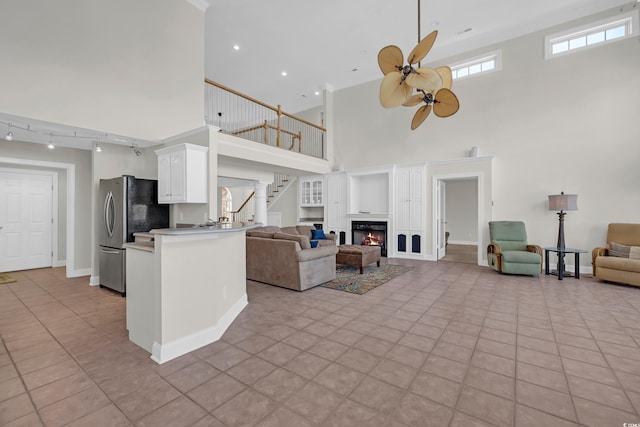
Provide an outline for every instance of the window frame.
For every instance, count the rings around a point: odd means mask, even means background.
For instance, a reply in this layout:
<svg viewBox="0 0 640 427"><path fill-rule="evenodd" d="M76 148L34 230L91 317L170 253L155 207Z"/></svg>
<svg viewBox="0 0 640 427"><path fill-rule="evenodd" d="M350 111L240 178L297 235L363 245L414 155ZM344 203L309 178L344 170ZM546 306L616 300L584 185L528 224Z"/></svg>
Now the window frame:
<svg viewBox="0 0 640 427"><path fill-rule="evenodd" d="M484 54L464 59L448 66L452 71L452 76L454 81L462 80L502 70L502 49L497 49ZM457 72L462 69L470 69L474 66L479 66L491 60L494 60L494 67L487 70L481 70L477 72L467 74L463 76L456 76Z"/></svg>
<svg viewBox="0 0 640 427"><path fill-rule="evenodd" d="M638 32L638 14L636 10L628 12L603 19L545 36L545 60L559 57L588 49L605 45L636 36ZM588 44L588 37L602 32L606 33L609 30L615 29L624 25L627 34L610 39L604 38L604 40ZM567 48L559 52L553 52L553 47L559 43L567 42ZM572 41L577 41L584 36L584 44L573 48L569 47Z"/></svg>

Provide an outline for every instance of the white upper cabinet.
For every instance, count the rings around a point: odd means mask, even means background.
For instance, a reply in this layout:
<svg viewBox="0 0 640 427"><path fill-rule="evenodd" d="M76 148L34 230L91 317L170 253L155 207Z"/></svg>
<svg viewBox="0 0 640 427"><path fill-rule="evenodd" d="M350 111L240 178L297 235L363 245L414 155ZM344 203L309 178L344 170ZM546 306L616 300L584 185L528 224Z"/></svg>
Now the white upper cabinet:
<svg viewBox="0 0 640 427"><path fill-rule="evenodd" d="M154 151L158 158L158 203L208 203L207 191L208 187L207 159L208 147L185 143Z"/></svg>
<svg viewBox="0 0 640 427"><path fill-rule="evenodd" d="M309 177L300 177L300 206L324 206L323 181L323 176L313 176Z"/></svg>

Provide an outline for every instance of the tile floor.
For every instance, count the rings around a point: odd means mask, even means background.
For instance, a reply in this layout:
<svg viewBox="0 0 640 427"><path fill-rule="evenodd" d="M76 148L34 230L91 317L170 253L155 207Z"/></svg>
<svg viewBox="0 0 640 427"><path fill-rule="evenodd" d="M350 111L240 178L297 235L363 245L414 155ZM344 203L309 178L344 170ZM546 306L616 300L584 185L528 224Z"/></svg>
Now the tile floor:
<svg viewBox="0 0 640 427"><path fill-rule="evenodd" d="M302 293L256 283L248 283L249 304L220 341L160 366L151 361L148 354L127 340L124 299L108 291L87 285L87 278L65 279L63 268L16 272L19 282L0 287L0 425L5 426L304 426L616 426L640 422L640 289L602 283L587 276L558 282L554 276L524 277L503 276L483 267L466 264L390 260L415 267L411 271L362 296L318 287Z"/></svg>

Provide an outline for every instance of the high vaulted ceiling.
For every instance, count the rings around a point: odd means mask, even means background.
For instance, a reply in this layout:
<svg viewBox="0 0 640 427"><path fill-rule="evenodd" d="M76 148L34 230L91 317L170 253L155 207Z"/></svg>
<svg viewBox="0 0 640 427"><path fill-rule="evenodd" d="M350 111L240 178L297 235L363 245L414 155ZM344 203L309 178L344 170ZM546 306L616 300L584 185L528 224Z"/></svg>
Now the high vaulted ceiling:
<svg viewBox="0 0 640 427"><path fill-rule="evenodd" d="M395 44L407 55L418 41L417 0L269 0L210 0L211 5L206 12L206 76L210 79L274 106L280 104L285 112L294 113L321 105L322 97L313 93L328 88L337 90L382 78L377 62L377 53L384 45ZM425 62L436 62L441 59L615 7L635 3L634 0L459 0L421 0L421 37L436 29L440 32L435 44ZM281 75L282 71L288 72L286 77Z"/></svg>

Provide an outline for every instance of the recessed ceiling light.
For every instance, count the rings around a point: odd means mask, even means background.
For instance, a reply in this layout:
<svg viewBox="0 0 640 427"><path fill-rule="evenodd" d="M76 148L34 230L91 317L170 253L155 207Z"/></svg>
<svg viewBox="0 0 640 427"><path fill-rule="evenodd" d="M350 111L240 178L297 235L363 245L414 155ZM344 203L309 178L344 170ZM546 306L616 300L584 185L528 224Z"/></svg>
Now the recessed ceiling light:
<svg viewBox="0 0 640 427"><path fill-rule="evenodd" d="M237 44L236 43L233 47L234 50L239 50L240 48L241 47Z"/></svg>
<svg viewBox="0 0 640 427"><path fill-rule="evenodd" d="M281 74L283 76L287 76L287 72L286 71L282 71Z"/></svg>
<svg viewBox="0 0 640 427"><path fill-rule="evenodd" d="M315 91L314 93L316 96L320 94L320 92L319 91Z"/></svg>
<svg viewBox="0 0 640 427"><path fill-rule="evenodd" d="M429 24L433 27L437 27L439 24L439 22L437 21L433 21Z"/></svg>

